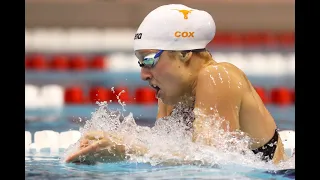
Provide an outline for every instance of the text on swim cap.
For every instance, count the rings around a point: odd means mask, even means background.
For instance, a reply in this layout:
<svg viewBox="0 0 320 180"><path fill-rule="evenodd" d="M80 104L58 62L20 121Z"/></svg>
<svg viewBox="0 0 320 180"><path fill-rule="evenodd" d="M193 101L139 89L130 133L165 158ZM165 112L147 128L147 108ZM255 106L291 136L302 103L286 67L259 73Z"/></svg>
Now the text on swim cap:
<svg viewBox="0 0 320 180"><path fill-rule="evenodd" d="M194 32L184 32L176 31L174 34L175 37L179 37L180 39L180 37L185 38L194 38Z"/></svg>
<svg viewBox="0 0 320 180"><path fill-rule="evenodd" d="M141 39L142 35L142 33L136 33L134 39L134 40L139 39Z"/></svg>

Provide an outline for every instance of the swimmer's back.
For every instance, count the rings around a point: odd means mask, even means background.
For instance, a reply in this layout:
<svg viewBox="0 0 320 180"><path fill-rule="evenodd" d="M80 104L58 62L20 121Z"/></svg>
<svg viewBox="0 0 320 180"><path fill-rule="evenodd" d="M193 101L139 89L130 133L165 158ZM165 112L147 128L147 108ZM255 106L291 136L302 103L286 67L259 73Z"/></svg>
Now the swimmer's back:
<svg viewBox="0 0 320 180"><path fill-rule="evenodd" d="M276 128L275 122L273 118L265 106L258 93L256 92L254 87L248 79L244 72L234 65L229 63L224 62L222 63L218 63L216 66L228 73L222 73L221 77L224 79L229 79L230 88L238 88L241 93L241 99L238 116L239 121L236 128L241 130L249 134L253 138L259 139L259 143L254 144L252 148L259 147L264 144L270 140L266 137L272 137ZM228 91L228 89L220 89L223 90Z"/></svg>
<svg viewBox="0 0 320 180"><path fill-rule="evenodd" d="M215 68L224 69L221 73L221 78L225 79L224 83L230 83L229 88L239 88L242 95L239 110L239 122L234 122L232 126L236 129L239 129L250 134L254 138L263 139L266 137L272 137L273 134L276 127L276 125L271 115L266 108L263 103L259 96L250 82L247 78L245 74L238 68L232 64L223 62L214 65ZM173 106L164 104L159 98L158 103L158 110L157 119L170 115L173 109ZM261 145L262 145L269 140L265 140L265 142L261 140ZM228 91L228 89L221 89L221 91ZM213 67L205 67L209 69ZM260 146L260 144L256 144L256 146Z"/></svg>
<svg viewBox="0 0 320 180"><path fill-rule="evenodd" d="M273 118L265 106L259 95L258 95L253 86L244 73L244 72L232 64L223 62L224 63L218 63L212 66L206 67L205 71L216 73L220 73L218 77L221 77L221 83L230 83L229 86L224 86L225 89L219 89L219 91L227 92L229 88L237 88L241 95L240 102L237 113L238 118L239 122L230 122L231 130L239 129L247 134L255 140L250 148L255 149L264 145L272 138L274 134L277 127L275 122ZM173 109L173 106L163 104L160 99L158 102L158 114L157 118L161 118L170 115ZM280 147L275 154L281 154L278 156L281 156L283 150L283 146L280 137L279 140L280 142L278 146ZM211 71L212 67L215 69L219 69L221 71ZM215 86L218 88L220 86Z"/></svg>
<svg viewBox="0 0 320 180"><path fill-rule="evenodd" d="M261 146L267 142L273 135L276 128L277 128L274 120L272 116L265 106L258 93L256 92L254 87L243 72L243 71L231 64L227 63L223 65L227 67L233 72L241 77L240 81L243 85L242 87L243 93L241 101L240 109L239 114L239 129L243 131L249 133L252 138L256 138L258 140L256 144L253 144L252 148L256 148Z"/></svg>
<svg viewBox="0 0 320 180"><path fill-rule="evenodd" d="M254 87L248 79L244 72L235 66L229 63L218 63L218 66L220 66L226 70L232 81L230 86L238 86L240 90L242 95L241 101L239 109L239 123L235 123L239 126L235 129L239 129L247 134L254 139L253 143L250 148L255 149L261 147L267 143L274 136L275 130L277 127L275 122L272 116L268 110L265 106L258 93L256 92ZM282 159L284 155L284 150L282 142L280 136L278 139L277 148L274 156L274 160L277 161Z"/></svg>

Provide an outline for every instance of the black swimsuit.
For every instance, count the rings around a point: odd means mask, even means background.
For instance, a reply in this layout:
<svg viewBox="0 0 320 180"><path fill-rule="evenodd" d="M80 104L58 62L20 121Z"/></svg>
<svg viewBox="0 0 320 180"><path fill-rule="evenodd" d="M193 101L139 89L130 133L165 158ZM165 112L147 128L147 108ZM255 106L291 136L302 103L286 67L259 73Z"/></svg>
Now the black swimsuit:
<svg viewBox="0 0 320 180"><path fill-rule="evenodd" d="M274 134L272 138L264 145L263 146L256 149L252 150L255 154L260 153L262 153L261 159L264 161L267 161L272 160L277 147L278 138L279 136L278 129L276 129Z"/></svg>

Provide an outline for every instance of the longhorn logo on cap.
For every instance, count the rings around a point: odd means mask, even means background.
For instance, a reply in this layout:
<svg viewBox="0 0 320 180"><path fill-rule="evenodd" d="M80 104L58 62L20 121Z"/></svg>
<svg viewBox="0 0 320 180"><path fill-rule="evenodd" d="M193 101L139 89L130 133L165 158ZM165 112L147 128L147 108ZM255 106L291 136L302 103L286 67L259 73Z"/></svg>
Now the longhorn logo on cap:
<svg viewBox="0 0 320 180"><path fill-rule="evenodd" d="M184 15L184 19L188 19L188 14L191 13L192 10L188 10L182 9L183 10L177 9L173 9L171 10L176 10Z"/></svg>

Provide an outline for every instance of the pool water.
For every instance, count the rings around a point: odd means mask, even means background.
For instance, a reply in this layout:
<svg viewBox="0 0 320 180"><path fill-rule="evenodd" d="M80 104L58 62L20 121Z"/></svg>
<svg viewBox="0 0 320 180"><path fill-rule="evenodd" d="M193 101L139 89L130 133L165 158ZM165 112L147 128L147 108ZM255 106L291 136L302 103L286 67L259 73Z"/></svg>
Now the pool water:
<svg viewBox="0 0 320 180"><path fill-rule="evenodd" d="M145 179L149 180L156 179L219 179L227 180L232 179L280 179L295 179L294 163L283 167L285 168L270 168L270 166L265 166L266 168L262 168L263 166L253 164L249 165L239 159L240 164L233 164L229 162L220 164L215 164L211 166L205 165L181 165L177 166L161 165L151 165L150 163L146 163L130 161L124 161L116 163L101 163L93 165L89 165L67 164L62 161L63 153L57 154L47 152L29 153L29 152L25 154L25 179L65 179L69 180L74 179L130 179L139 180ZM77 130L85 124L84 122L80 123L66 118L62 118L51 121L44 121L32 122L26 121L25 129L33 134L37 131L46 130L51 130L59 132L71 130ZM155 125L153 121L140 119L136 121L138 125L151 126ZM294 119L287 124L282 124L279 129L292 129L294 126ZM293 169L294 170L282 171L280 173L279 169ZM278 174L274 171L270 171L270 169L277 169Z"/></svg>
<svg viewBox="0 0 320 180"><path fill-rule="evenodd" d="M62 161L63 153L57 154L46 152L37 153L26 153L25 158L25 179L65 179L69 180L74 179L126 179L140 180L145 179L149 180L156 179L236 179L284 179L295 179L294 171L281 172L283 174L277 174L273 172L269 172L265 169L260 169L249 166L233 164L227 164L211 166L187 165L174 166L162 165L152 165L148 163L125 162L113 163L104 163L93 165L87 165L67 164ZM28 124L26 128L32 132L45 129L65 130L72 129L78 129L76 124L71 123L67 121L62 121L58 122L49 122L45 123L41 122Z"/></svg>
<svg viewBox="0 0 320 180"><path fill-rule="evenodd" d="M224 179L224 180L231 179L275 179L295 179L293 171L286 171L281 174L275 174L275 172L258 169L237 165L223 165L223 167L215 166L213 167L185 165L181 166L173 166L159 165L155 166L145 163L119 162L120 163L104 163L93 165L87 165L67 164L61 161L59 155L41 154L30 154L25 156L25 179L94 179L119 179L138 180L167 179Z"/></svg>

